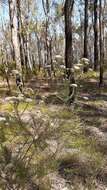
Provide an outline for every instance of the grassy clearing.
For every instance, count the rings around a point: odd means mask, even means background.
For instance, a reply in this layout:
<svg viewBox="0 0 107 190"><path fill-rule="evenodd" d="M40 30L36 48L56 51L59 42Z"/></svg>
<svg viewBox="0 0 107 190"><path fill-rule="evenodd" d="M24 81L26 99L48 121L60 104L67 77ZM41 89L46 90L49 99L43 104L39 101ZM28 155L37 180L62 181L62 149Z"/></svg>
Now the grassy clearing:
<svg viewBox="0 0 107 190"><path fill-rule="evenodd" d="M63 159L63 156L59 162L61 163L64 158L65 162L67 161L65 160L69 160L69 161L72 166L72 157L79 157L82 155L84 155L89 158L85 164L87 167L87 169L81 168L75 169L75 167L71 169L71 168L66 169L66 165L64 171L66 176L67 176L69 172L69 176L72 175L76 176L76 175L84 173L83 169L84 170L86 169L86 174L85 172L84 177L87 177L88 173L90 176L90 172L93 177L97 176L100 169L104 165L105 161L105 157L103 153L99 151L95 139L90 138L86 137L84 131L86 123L82 120L81 119L81 115L80 118L78 114L79 110L81 113L83 109L79 108L78 109L73 111L65 107L62 110L60 107L60 110L53 111L47 110L49 109L45 107L44 112L52 119L58 119L62 121L62 123L60 127L60 131L62 131L61 141L64 142L65 142L65 148L68 149L72 150L76 150L80 151L75 155L75 151L70 154L67 154ZM95 117L93 121L93 126L98 126L98 119L99 118ZM87 111L88 114L93 111L85 110L83 114L84 116ZM73 162L76 164L76 158L75 158ZM90 164L88 167L88 162L90 162ZM87 120L87 115L86 118ZM88 121L87 124L88 126Z"/></svg>
<svg viewBox="0 0 107 190"><path fill-rule="evenodd" d="M94 178L95 181L100 170L106 163L106 155L99 150L96 143L95 139L86 136L84 131L87 126L95 127L99 127L106 119L104 115L97 110L102 109L106 107L106 101L96 95L95 99L90 98L86 101L77 98L77 106L72 107L68 108L67 106L63 105L48 105L43 102L40 104L36 104L36 102L30 102L27 106L27 103L23 102L19 104L18 109L19 113L22 113L25 108L27 108L25 112L28 111L36 111L40 112L40 116L39 121L36 116L35 124L32 128L32 124L22 122L21 126L19 122L14 116L14 108L13 104L7 103L0 103L0 111L7 113L6 121L0 122L0 150L1 154L0 159L2 164L7 165L3 163L3 158L5 161L5 155L3 150L7 148L11 152L14 156L10 159L9 164L12 163L15 170L10 174L15 175L15 182L22 184L24 189L26 185L28 177L32 175L32 180L36 182L39 181L42 189L46 181L41 181L51 172L57 171L65 178L73 179L77 177L78 179L82 177L83 181L88 179L87 183L87 187L89 190L93 190L95 186L90 186ZM97 91L98 93L96 82L90 82L90 79L98 80L98 74L89 72L88 74L85 74L83 78L79 81L79 85L84 85L81 87L79 86L78 93L87 93L91 96ZM49 140L56 140L63 147L58 150L57 154L53 154L50 150L49 144L46 143L47 138ZM65 82L64 87L57 90L58 95L62 97L66 98L68 93L68 84L69 83ZM64 150L71 150L68 153L62 152L61 156L55 156L59 154ZM3 166L4 174L6 172ZM8 174L11 170L11 167L8 171ZM60 171L60 167L62 167L62 171ZM33 143L30 145L31 141ZM14 166L18 163L16 167ZM48 185L45 186L48 188ZM50 190L50 184L49 187Z"/></svg>

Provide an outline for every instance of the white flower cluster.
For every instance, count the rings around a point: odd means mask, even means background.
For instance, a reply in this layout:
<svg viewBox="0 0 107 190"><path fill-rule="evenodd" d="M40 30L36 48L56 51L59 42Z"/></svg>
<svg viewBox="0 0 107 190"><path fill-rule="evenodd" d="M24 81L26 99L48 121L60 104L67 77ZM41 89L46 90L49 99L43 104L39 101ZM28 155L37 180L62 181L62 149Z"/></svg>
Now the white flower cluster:
<svg viewBox="0 0 107 190"><path fill-rule="evenodd" d="M84 65L85 66L87 66L88 68L89 64L89 59L85 58L82 58L78 63L74 65L73 70L74 68L74 72L83 72Z"/></svg>
<svg viewBox="0 0 107 190"><path fill-rule="evenodd" d="M73 85L73 83L69 85L71 86L69 87L77 88L78 86L78 85L74 83Z"/></svg>
<svg viewBox="0 0 107 190"><path fill-rule="evenodd" d="M89 64L89 59L85 58L82 58L81 61L82 64L88 66Z"/></svg>
<svg viewBox="0 0 107 190"><path fill-rule="evenodd" d="M32 99L30 98L25 98L23 94L20 94L20 95L16 97L17 96L6 97L5 100L6 102L15 103L25 102L28 103L32 102Z"/></svg>
<svg viewBox="0 0 107 190"><path fill-rule="evenodd" d="M55 58L55 60L59 61L57 60L62 60L64 58L60 55L56 55Z"/></svg>
<svg viewBox="0 0 107 190"><path fill-rule="evenodd" d="M19 101L18 97L14 96L10 96L12 97L6 97L5 100L7 102L14 103Z"/></svg>

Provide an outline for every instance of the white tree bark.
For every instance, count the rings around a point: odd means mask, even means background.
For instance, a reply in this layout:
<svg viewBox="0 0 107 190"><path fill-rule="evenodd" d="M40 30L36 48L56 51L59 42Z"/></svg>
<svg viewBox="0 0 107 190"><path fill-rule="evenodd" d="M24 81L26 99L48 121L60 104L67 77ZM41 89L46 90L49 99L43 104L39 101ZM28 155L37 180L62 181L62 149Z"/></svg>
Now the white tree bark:
<svg viewBox="0 0 107 190"><path fill-rule="evenodd" d="M20 70L18 71L21 72L21 65L20 52L19 41L18 34L18 30L17 15L17 11L16 0L8 0L9 4L9 9L10 19L11 33L11 37L13 45L15 55L16 69Z"/></svg>

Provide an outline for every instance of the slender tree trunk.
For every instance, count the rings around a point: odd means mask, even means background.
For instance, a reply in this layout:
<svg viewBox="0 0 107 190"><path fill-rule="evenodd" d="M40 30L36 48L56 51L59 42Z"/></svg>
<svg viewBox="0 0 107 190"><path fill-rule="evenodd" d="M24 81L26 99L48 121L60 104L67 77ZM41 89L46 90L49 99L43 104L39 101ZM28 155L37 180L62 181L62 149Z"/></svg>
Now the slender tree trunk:
<svg viewBox="0 0 107 190"><path fill-rule="evenodd" d="M18 27L17 31L18 29L18 37L19 41L20 55L21 68L22 72L22 77L23 87L24 85L24 48L23 44L22 31L22 27L21 12L21 7L20 0L16 0L17 15L17 20L18 24L17 28Z"/></svg>
<svg viewBox="0 0 107 190"><path fill-rule="evenodd" d="M85 0L85 8L84 21L84 58L88 58L88 0Z"/></svg>
<svg viewBox="0 0 107 190"><path fill-rule="evenodd" d="M18 27L18 33L19 43L20 53L21 65L23 68L24 64L24 58L23 51L22 38L22 32L21 31L22 27L21 14L20 0L16 0L17 11L17 15Z"/></svg>
<svg viewBox="0 0 107 190"><path fill-rule="evenodd" d="M31 72L33 68L32 67L31 53L30 49L31 37L31 33L29 31L29 21L30 7L30 1L28 1L27 4L27 11L28 19L27 23L28 21L27 25L26 38L27 39L26 44L26 49L27 47L26 51L27 53L28 67Z"/></svg>
<svg viewBox="0 0 107 190"><path fill-rule="evenodd" d="M99 42L100 56L100 76L99 81L100 79L99 83L99 85L100 87L103 83L103 46L102 42L103 44L102 35L102 0L99 0L99 32L100 30L99 38Z"/></svg>
<svg viewBox="0 0 107 190"><path fill-rule="evenodd" d="M72 18L71 20L73 8L74 2L74 0L66 0L65 3L64 9L65 21L65 63L66 67L69 71L69 72L67 72L69 78L70 73L70 67L71 69L73 65L73 55L72 40Z"/></svg>
<svg viewBox="0 0 107 190"><path fill-rule="evenodd" d="M46 52L46 59L47 65L50 65L49 54L49 40L48 42L49 38L49 35L48 37L49 33L49 20L50 19L46 18L46 29L45 34L46 32L45 38Z"/></svg>
<svg viewBox="0 0 107 190"><path fill-rule="evenodd" d="M45 63L46 65L50 65L49 50L49 19L50 5L49 0L44 1L46 0L42 0L43 9L46 17L45 30L45 46L46 50L45 48L46 55L45 53Z"/></svg>
<svg viewBox="0 0 107 190"><path fill-rule="evenodd" d="M98 12L97 8L98 10L98 0L94 0L94 70L96 71L98 68L98 25L97 21L98 19L98 15L97 10Z"/></svg>
<svg viewBox="0 0 107 190"><path fill-rule="evenodd" d="M38 55L39 67L39 71L40 71L42 64L42 60L41 47L41 40L36 32L35 31L35 35L37 39L37 43Z"/></svg>
<svg viewBox="0 0 107 190"><path fill-rule="evenodd" d="M84 45L83 40L84 40L83 37L83 23L82 25L83 21L82 18L82 14L81 10L79 10L80 18L80 31L81 29L80 36L80 44L81 48L80 49L80 57L83 57L83 43Z"/></svg>
<svg viewBox="0 0 107 190"><path fill-rule="evenodd" d="M102 52L103 50L103 64L105 64L105 36L106 32L105 27L106 23L105 16L107 3L106 0L104 0L103 8L102 15L102 38L103 48Z"/></svg>

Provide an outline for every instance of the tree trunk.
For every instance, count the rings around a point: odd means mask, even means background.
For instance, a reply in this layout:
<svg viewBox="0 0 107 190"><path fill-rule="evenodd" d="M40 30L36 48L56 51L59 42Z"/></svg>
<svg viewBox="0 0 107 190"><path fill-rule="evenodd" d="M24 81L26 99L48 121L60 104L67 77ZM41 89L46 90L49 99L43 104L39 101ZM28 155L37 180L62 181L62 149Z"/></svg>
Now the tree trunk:
<svg viewBox="0 0 107 190"><path fill-rule="evenodd" d="M99 0L99 32L100 30L99 38L99 42L100 56L100 76L99 81L100 79L99 84L100 87L103 83L103 60L104 62L103 57L103 46L102 42L103 44L102 35L102 0Z"/></svg>
<svg viewBox="0 0 107 190"><path fill-rule="evenodd" d="M19 42L20 54L21 64L22 68L24 65L24 61L23 48L24 48L22 42L22 33L21 29L22 31L22 26L21 13L20 0L16 0L17 11L17 15L18 27L18 34Z"/></svg>
<svg viewBox="0 0 107 190"><path fill-rule="evenodd" d="M74 0L66 0L65 3L64 9L65 21L65 63L67 71L67 76L69 79L69 96L68 94L69 98L68 101L69 105L74 102L75 98L75 94L76 95L73 87L72 86L75 82L74 72L71 72L71 68L73 68L73 55L72 40L72 14L73 10Z"/></svg>
<svg viewBox="0 0 107 190"><path fill-rule="evenodd" d="M97 11L98 5L98 0L94 0L94 70L96 71L98 68L98 24L97 26L98 15Z"/></svg>
<svg viewBox="0 0 107 190"><path fill-rule="evenodd" d="M38 55L39 67L39 71L40 71L42 64L42 60L41 47L41 40L36 31L35 34L35 35L37 39L37 43Z"/></svg>
<svg viewBox="0 0 107 190"><path fill-rule="evenodd" d="M65 3L64 9L65 21L65 63L66 67L69 71L67 72L68 78L70 74L70 68L72 68L73 64L73 55L72 40L72 18L71 20L73 8L74 2L74 0L66 0Z"/></svg>
<svg viewBox="0 0 107 190"><path fill-rule="evenodd" d="M19 42L18 35L18 31L17 24L18 26L17 17L17 9L16 0L8 0L9 6L10 23L11 31L11 38L14 52L15 56L16 69L20 71L21 73L21 66L20 51Z"/></svg>
<svg viewBox="0 0 107 190"><path fill-rule="evenodd" d="M88 0L85 0L85 9L84 22L84 58L88 58Z"/></svg>

